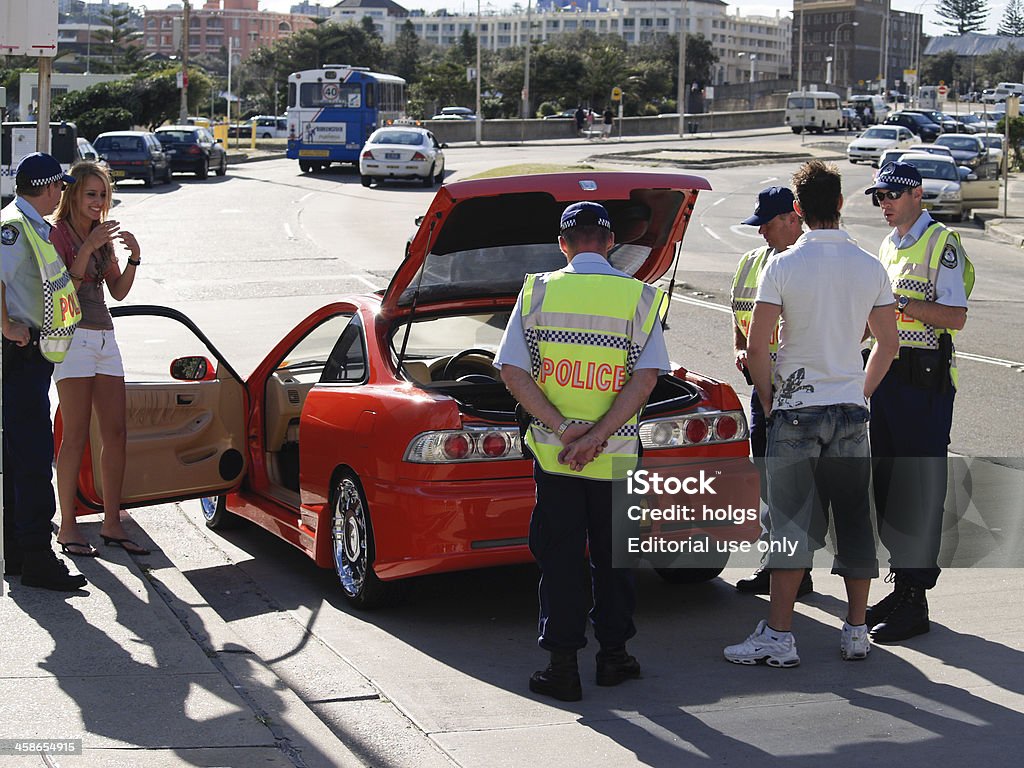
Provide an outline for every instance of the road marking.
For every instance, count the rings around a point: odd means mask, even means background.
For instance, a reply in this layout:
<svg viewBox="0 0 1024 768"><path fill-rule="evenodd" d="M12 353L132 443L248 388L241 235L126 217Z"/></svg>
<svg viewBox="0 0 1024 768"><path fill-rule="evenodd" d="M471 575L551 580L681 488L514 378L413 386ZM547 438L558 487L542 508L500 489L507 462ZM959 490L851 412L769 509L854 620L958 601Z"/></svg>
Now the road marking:
<svg viewBox="0 0 1024 768"><path fill-rule="evenodd" d="M314 192L310 192L298 199L296 202L300 203L303 202L315 194L317 194Z"/></svg>
<svg viewBox="0 0 1024 768"><path fill-rule="evenodd" d="M756 229L752 229L751 225L736 224L730 226L730 231L734 234L745 237L760 239L761 236Z"/></svg>
<svg viewBox="0 0 1024 768"><path fill-rule="evenodd" d="M294 234L290 226L287 222L283 222L283 226L286 236L288 240L295 240Z"/></svg>
<svg viewBox="0 0 1024 768"><path fill-rule="evenodd" d="M1024 373L1024 362L1018 362L987 356L958 351L956 353L958 357L968 360L1014 369L1019 369ZM730 306L707 301L686 296L682 296L675 293L671 295L672 300L728 314L732 313Z"/></svg>
<svg viewBox="0 0 1024 768"><path fill-rule="evenodd" d="M361 282L367 286L371 290L376 292L381 289L377 285L361 275L357 274L353 274L347 275L345 277L357 280Z"/></svg>
<svg viewBox="0 0 1024 768"><path fill-rule="evenodd" d="M711 203L711 207L716 206L724 202L729 198L726 197L722 197Z"/></svg>
<svg viewBox="0 0 1024 768"><path fill-rule="evenodd" d="M702 229L711 237L716 240L720 241L723 239L707 226L703 224L701 224Z"/></svg>
<svg viewBox="0 0 1024 768"><path fill-rule="evenodd" d="M777 181L779 177L768 177L757 183L760 185L765 185L773 181Z"/></svg>

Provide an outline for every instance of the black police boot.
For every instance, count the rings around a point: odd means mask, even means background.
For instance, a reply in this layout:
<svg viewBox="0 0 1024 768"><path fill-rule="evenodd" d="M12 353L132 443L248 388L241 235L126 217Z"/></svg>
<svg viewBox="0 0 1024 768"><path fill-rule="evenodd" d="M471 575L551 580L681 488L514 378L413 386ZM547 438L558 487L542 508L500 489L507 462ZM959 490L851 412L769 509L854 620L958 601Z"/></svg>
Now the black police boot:
<svg viewBox="0 0 1024 768"><path fill-rule="evenodd" d="M763 564L749 576L738 581L735 586L736 590L744 593L753 594L766 595L770 593L770 571Z"/></svg>
<svg viewBox="0 0 1024 768"><path fill-rule="evenodd" d="M899 642L930 631L928 608L925 589L921 586L898 583L896 592L898 596L895 605L885 618L871 629L870 636L874 642L882 644Z"/></svg>
<svg viewBox="0 0 1024 768"><path fill-rule="evenodd" d="M771 571L763 566L748 577L737 582L736 589L743 593L765 595L770 594L770 579ZM800 583L796 597L799 598L813 592L813 582L810 569L807 569Z"/></svg>
<svg viewBox="0 0 1024 768"><path fill-rule="evenodd" d="M43 588L58 591L76 591L86 586L88 580L81 574L71 575L63 561L59 559L51 551L42 553L27 553L22 565L22 584L26 586Z"/></svg>
<svg viewBox="0 0 1024 768"><path fill-rule="evenodd" d="M549 665L545 670L536 672L530 677L529 688L532 692L552 697L559 700L570 702L582 700L582 689L578 669L576 651L568 652L551 652Z"/></svg>
<svg viewBox="0 0 1024 768"><path fill-rule="evenodd" d="M615 647L603 648L596 654L596 683L600 686L615 686L627 680L639 678L641 674L641 667L635 658L627 653L624 645Z"/></svg>
<svg viewBox="0 0 1024 768"><path fill-rule="evenodd" d="M878 624L882 623L894 609L898 603L900 598L901 584L896 581L893 592L874 605L867 608L865 622L870 629ZM890 572L885 581L891 583L895 581L895 576Z"/></svg>

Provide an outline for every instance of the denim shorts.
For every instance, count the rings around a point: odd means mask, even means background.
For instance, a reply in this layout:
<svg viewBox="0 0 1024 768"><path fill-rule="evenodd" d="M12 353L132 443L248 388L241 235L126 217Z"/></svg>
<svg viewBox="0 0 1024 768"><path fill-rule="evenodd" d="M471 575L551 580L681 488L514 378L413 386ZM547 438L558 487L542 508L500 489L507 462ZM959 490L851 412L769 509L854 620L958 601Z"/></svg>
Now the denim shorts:
<svg viewBox="0 0 1024 768"><path fill-rule="evenodd" d="M821 498L829 499L836 540L836 554L832 573L855 578L872 578L878 575L877 555L869 500L871 475L867 409L852 403L774 411L769 419L766 464L772 549L768 560L769 568L810 568L813 552L823 546L829 510L822 508Z"/></svg>
<svg viewBox="0 0 1024 768"><path fill-rule="evenodd" d="M79 327L75 329L71 344L63 361L55 365L53 375L54 383L69 378L89 378L98 375L105 375L124 378L124 370L121 356L113 330L104 330L84 329Z"/></svg>

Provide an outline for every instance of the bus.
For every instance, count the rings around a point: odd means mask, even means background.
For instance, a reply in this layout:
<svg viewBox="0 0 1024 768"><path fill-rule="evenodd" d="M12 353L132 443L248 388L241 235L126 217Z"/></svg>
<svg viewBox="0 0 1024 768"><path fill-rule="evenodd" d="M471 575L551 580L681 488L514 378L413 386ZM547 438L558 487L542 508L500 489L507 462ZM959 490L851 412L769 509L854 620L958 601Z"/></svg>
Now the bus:
<svg viewBox="0 0 1024 768"><path fill-rule="evenodd" d="M322 68L295 72L289 75L287 117L288 133L287 158L299 160L300 170L305 173L323 170L333 162L358 164L359 156L366 139L377 128L405 117L405 79L393 75L374 72L365 67L327 64Z"/></svg>
<svg viewBox="0 0 1024 768"><path fill-rule="evenodd" d="M796 91L788 93L785 114L785 123L794 133L799 134L803 131L822 133L826 130L840 130L843 125L841 109L841 99L837 93L824 91Z"/></svg>

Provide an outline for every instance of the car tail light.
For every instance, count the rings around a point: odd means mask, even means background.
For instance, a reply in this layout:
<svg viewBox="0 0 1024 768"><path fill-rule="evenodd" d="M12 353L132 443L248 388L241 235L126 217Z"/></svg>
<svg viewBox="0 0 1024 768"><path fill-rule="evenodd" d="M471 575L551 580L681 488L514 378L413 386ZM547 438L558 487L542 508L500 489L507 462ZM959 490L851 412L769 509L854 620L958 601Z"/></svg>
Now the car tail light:
<svg viewBox="0 0 1024 768"><path fill-rule="evenodd" d="M362 159L365 159L370 160L374 159L372 152L369 150L365 150L362 154Z"/></svg>
<svg viewBox="0 0 1024 768"><path fill-rule="evenodd" d="M711 444L733 442L747 439L748 432L746 418L742 411L709 411L674 417L651 420L641 422L639 429L640 438L644 449L672 448L696 444Z"/></svg>
<svg viewBox="0 0 1024 768"><path fill-rule="evenodd" d="M193 155L202 153L202 149L197 145L190 145L187 150L186 150L188 154L193 154Z"/></svg>
<svg viewBox="0 0 1024 768"><path fill-rule="evenodd" d="M515 459L523 458L520 436L518 428L468 427L461 430L449 430L421 433L412 440L405 454L405 460L414 463L455 463Z"/></svg>
<svg viewBox="0 0 1024 768"><path fill-rule="evenodd" d="M418 151L413 154L412 161L426 161L426 156L422 153Z"/></svg>

